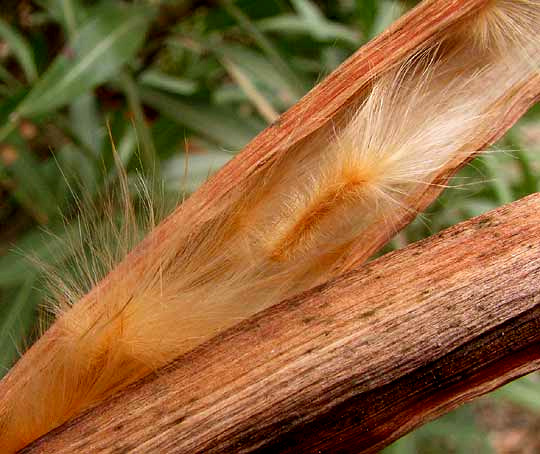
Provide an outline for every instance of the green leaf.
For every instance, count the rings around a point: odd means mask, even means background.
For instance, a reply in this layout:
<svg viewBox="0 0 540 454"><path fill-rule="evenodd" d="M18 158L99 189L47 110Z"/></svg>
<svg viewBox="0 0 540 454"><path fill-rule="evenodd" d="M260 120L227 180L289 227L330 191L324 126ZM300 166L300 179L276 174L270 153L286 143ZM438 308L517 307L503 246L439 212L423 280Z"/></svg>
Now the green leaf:
<svg viewBox="0 0 540 454"><path fill-rule="evenodd" d="M492 395L497 398L510 401L520 406L531 410L540 414L540 384L538 381L534 382L530 377L525 377L516 381L515 381L496 391Z"/></svg>
<svg viewBox="0 0 540 454"><path fill-rule="evenodd" d="M77 222L71 225L65 226L61 224L52 227L50 231L45 232L35 229L18 239L13 248L6 253L0 256L0 287L12 287L20 285L31 275L36 276L42 272L36 264L31 261L29 257L40 263L46 263L47 265L54 266L62 262L71 252L67 246L67 238L76 238Z"/></svg>
<svg viewBox="0 0 540 454"><path fill-rule="evenodd" d="M257 133L259 128L253 128L247 122L243 121L229 111L215 107L198 105L193 102L185 102L176 97L169 96L153 90L142 88L140 94L145 103L151 106L172 120L194 131L220 145L237 152Z"/></svg>
<svg viewBox="0 0 540 454"><path fill-rule="evenodd" d="M259 21L258 24L262 31L281 33L301 34L310 36L316 40L328 42L328 41L341 40L356 46L361 43L361 39L360 35L344 26L327 21L315 23L310 22L291 14L285 14L275 17Z"/></svg>
<svg viewBox="0 0 540 454"><path fill-rule="evenodd" d="M388 447L382 452L385 454L417 454L416 438L414 432L405 436L398 440Z"/></svg>
<svg viewBox="0 0 540 454"><path fill-rule="evenodd" d="M50 160L42 166L52 175L61 173L61 176L54 179L49 177L52 181L56 181L56 187L55 194L59 211L64 212L69 212L70 208L69 204L73 204L76 196L77 198L80 192L84 192L85 197L91 198L98 190L97 186L98 182L98 169L94 157L84 152L73 143L67 143L55 152L55 160Z"/></svg>
<svg viewBox="0 0 540 454"><path fill-rule="evenodd" d="M149 9L137 6L123 7L109 5L109 8L103 8L86 24L82 28L71 44L58 57L15 111L20 116L30 116L50 111L66 104L96 86L108 80L128 61L133 57L143 42L152 15Z"/></svg>
<svg viewBox="0 0 540 454"><path fill-rule="evenodd" d="M62 15L64 26L67 31L69 38L73 39L76 33L77 25L77 15L76 11L78 6L74 0L61 0Z"/></svg>
<svg viewBox="0 0 540 454"><path fill-rule="evenodd" d="M142 163L146 172L152 174L157 171L158 157L151 133L146 121L139 93L138 88L131 74L127 72L123 72L120 76L120 81L122 85L124 93L127 99L130 110L133 116L134 124L140 143Z"/></svg>
<svg viewBox="0 0 540 454"><path fill-rule="evenodd" d="M99 115L97 103L95 97L92 92L87 92L73 100L70 106L69 115L69 119L72 129L78 140L96 156L99 154L105 137L105 124Z"/></svg>
<svg viewBox="0 0 540 454"><path fill-rule="evenodd" d="M243 11L231 0L220 0L225 9L252 38L256 44L260 47L267 56L270 61L290 80L292 85L296 87L296 96L299 97L304 95L308 90L306 84L290 66L288 61L283 57L277 47L273 44L271 40L267 38Z"/></svg>
<svg viewBox="0 0 540 454"><path fill-rule="evenodd" d="M0 307L0 378L8 370L17 357L23 346L21 344L28 335L35 319L35 312L38 300L33 288L35 278L32 274L25 278L23 283L13 297L6 301L3 301Z"/></svg>
<svg viewBox="0 0 540 454"><path fill-rule="evenodd" d="M396 0L381 0L378 6L378 13L376 17L375 21L371 29L371 37L375 36L387 29L390 25L406 11L405 5L400 2Z"/></svg>
<svg viewBox="0 0 540 454"><path fill-rule="evenodd" d="M17 86L21 86L21 84L8 70L3 67L5 66L0 65L0 81L4 82L8 85Z"/></svg>
<svg viewBox="0 0 540 454"><path fill-rule="evenodd" d="M481 157L487 173L491 178L489 183L492 188L497 200L501 205L509 203L515 200L510 183L506 177L503 163L498 156L490 155L485 155Z"/></svg>
<svg viewBox="0 0 540 454"><path fill-rule="evenodd" d="M18 61L25 74L26 78L29 82L33 82L38 76L33 54L31 47L23 36L19 32L0 18L0 37L6 42Z"/></svg>
<svg viewBox="0 0 540 454"><path fill-rule="evenodd" d="M207 152L190 155L186 153L182 153L164 162L164 168L163 175L165 183L167 189L176 189L181 188L184 192L191 193L193 192L208 179L208 177L228 162L232 158L231 154L216 150L212 150ZM187 167L187 173L184 171Z"/></svg>
<svg viewBox="0 0 540 454"><path fill-rule="evenodd" d="M160 157L162 161L167 159L176 154L184 151L185 147L185 139L186 137L184 128L179 128L177 123L170 119L162 115L159 119L152 124L152 134L157 150L159 150Z"/></svg>
<svg viewBox="0 0 540 454"><path fill-rule="evenodd" d="M197 88L197 83L192 80L169 75L162 72L156 69L151 69L142 73L139 78L139 82L149 87L165 90L174 94L185 95L190 95L196 92Z"/></svg>
<svg viewBox="0 0 540 454"><path fill-rule="evenodd" d="M0 164L12 177L14 182L13 186L9 188L11 194L25 210L41 224L46 224L57 209L57 205L54 197L49 188L49 182L43 172L43 168L38 161L24 145L21 140L18 145L12 145L11 149L14 156L13 162L8 165Z"/></svg>
<svg viewBox="0 0 540 454"><path fill-rule="evenodd" d="M317 40L326 41L342 40L356 46L360 45L361 39L360 34L352 30L341 24L330 21L325 17L315 4L307 0L292 0L293 5L298 14L285 14L276 16L259 21L257 25L264 31L268 31L280 33L292 33L309 35Z"/></svg>
<svg viewBox="0 0 540 454"><path fill-rule="evenodd" d="M320 22L325 20L324 16L315 4L308 0L290 0L298 14L304 17L308 21L315 23Z"/></svg>
<svg viewBox="0 0 540 454"><path fill-rule="evenodd" d="M224 55L234 61L258 86L262 86L271 98L273 104L283 108L287 108L299 99L295 95L295 88L290 83L289 79L274 65L260 54L245 47L228 45L225 44L220 48Z"/></svg>
<svg viewBox="0 0 540 454"><path fill-rule="evenodd" d="M353 8L354 14L359 22L362 28L363 34L366 36L372 36L371 30L376 19L379 11L380 4L381 4L380 0L355 0Z"/></svg>
<svg viewBox="0 0 540 454"><path fill-rule="evenodd" d="M52 19L62 25L70 38L75 34L78 24L81 24L86 18L88 16L88 12L81 0L35 0L35 2L47 11L44 14L49 16L48 20ZM34 13L35 16L38 13Z"/></svg>

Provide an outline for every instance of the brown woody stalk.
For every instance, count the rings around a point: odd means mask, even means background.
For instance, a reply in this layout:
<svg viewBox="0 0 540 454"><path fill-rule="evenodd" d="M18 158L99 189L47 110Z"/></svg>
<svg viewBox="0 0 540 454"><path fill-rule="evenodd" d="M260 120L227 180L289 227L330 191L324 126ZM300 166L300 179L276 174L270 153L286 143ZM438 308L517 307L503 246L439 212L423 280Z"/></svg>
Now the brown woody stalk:
<svg viewBox="0 0 540 454"><path fill-rule="evenodd" d="M32 444L24 453L119 452L216 453L334 453L339 452L374 453L417 426L540 366L540 193L455 226L438 235L381 258L309 292L279 304L246 321L177 360L174 364Z"/></svg>

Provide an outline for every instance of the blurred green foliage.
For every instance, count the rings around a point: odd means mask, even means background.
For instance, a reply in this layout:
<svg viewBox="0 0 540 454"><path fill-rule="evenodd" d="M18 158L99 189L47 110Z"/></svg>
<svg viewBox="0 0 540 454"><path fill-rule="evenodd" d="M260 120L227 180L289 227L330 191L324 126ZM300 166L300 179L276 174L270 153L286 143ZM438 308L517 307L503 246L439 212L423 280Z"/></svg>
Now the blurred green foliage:
<svg viewBox="0 0 540 454"><path fill-rule="evenodd" d="M0 6L0 260L0 375L6 371L35 332L37 308L42 301L39 269L27 260L27 254L51 265L70 261L62 240L76 226L75 215L80 199L94 201L116 173L107 130L108 125L129 179L139 174L162 178L165 194L176 200L193 190L253 137L360 46L382 30L414 3L394 0L274 0L261 2L223 0L212 2L189 0L92 1L72 0L6 0ZM495 147L501 151L477 159L451 182L452 187L433 206L393 240L389 248L401 247L460 221L539 190L540 114L534 110ZM486 434L479 429L469 405L416 431L386 450L393 453L493 452ZM540 415L540 386L529 377L501 389L491 399L510 400ZM184 176L187 150L190 156L188 176Z"/></svg>

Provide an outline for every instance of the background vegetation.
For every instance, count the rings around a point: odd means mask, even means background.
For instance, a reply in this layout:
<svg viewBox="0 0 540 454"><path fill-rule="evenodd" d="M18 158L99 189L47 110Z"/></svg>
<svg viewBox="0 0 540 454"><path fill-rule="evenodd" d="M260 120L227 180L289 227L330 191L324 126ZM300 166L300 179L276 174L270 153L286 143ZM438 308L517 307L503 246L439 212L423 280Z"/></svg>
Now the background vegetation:
<svg viewBox="0 0 540 454"><path fill-rule="evenodd" d="M30 255L48 264L70 263L61 239L78 227L75 216L80 199L99 203L100 192L116 178L107 124L130 179L140 174L163 180L164 194L176 201L196 188L203 180L361 45L373 37L414 3L388 0L349 0L327 1L303 0L234 1L154 0L128 2L68 0L2 0L0 10L0 375L6 372L35 330L37 309L43 298L40 288L40 271L24 257ZM540 109L534 109L495 147L503 152L479 158L455 178L451 188L428 211L394 239L388 248L401 247L460 221L539 190ZM540 382L533 374L428 425L399 441L386 451L394 453L540 452L537 436L540 426ZM190 156L187 177L184 173L187 150Z"/></svg>

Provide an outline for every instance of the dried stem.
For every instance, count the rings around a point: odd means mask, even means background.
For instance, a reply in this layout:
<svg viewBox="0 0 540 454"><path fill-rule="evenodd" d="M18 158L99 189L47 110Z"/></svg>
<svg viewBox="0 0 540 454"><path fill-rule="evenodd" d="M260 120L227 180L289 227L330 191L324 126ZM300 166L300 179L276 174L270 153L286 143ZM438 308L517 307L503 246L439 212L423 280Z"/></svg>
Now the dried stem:
<svg viewBox="0 0 540 454"><path fill-rule="evenodd" d="M34 443L23 453L69 453L81 450L104 453L123 452L215 453L234 452L304 453L339 452L374 453L417 426L540 366L540 193L455 226L438 235L381 258L309 292L279 304L246 321L177 360L174 364Z"/></svg>

